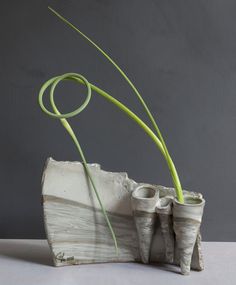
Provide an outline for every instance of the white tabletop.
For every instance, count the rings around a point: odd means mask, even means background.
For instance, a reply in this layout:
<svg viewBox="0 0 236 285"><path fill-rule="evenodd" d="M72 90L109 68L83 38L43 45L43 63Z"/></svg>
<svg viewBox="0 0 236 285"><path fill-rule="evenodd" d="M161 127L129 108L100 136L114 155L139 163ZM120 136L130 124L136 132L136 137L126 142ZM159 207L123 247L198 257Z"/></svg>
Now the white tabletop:
<svg viewBox="0 0 236 285"><path fill-rule="evenodd" d="M217 284L230 285L236 284L236 243L216 242L203 242L203 250L205 262L205 270L201 272L197 272L191 271L190 276L183 276L179 274L179 268L174 266L156 265L147 265L131 263L82 265L61 267L53 267L50 251L46 240L0 240L0 284L7 285L36 285L40 284L47 285L74 285L72 284L81 285L85 284L88 285L117 285L129 284L142 285L149 284L182 285L186 284L217 285Z"/></svg>

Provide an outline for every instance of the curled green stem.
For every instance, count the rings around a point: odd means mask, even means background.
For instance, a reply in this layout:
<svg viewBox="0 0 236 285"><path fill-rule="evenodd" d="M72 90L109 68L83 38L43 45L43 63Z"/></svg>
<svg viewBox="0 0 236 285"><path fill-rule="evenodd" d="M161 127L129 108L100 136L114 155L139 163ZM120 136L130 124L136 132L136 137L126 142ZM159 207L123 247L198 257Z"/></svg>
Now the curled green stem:
<svg viewBox="0 0 236 285"><path fill-rule="evenodd" d="M50 10L65 23L77 32L101 53L118 71L130 86L141 103L153 126L156 134L134 113L122 103L103 90L88 82L82 75L75 73L67 73L63 75L54 77L43 84L39 93L39 104L42 110L48 115L54 118L60 119L62 124L72 139L82 159L85 172L92 186L92 188L96 196L109 229L113 238L117 255L118 251L117 239L104 206L101 200L97 189L88 167L87 162L79 142L67 119L77 115L84 110L90 101L91 97L91 89L102 96L107 100L115 105L137 123L155 143L166 160L176 192L177 198L181 204L184 202L184 198L181 184L174 164L170 156L160 130L153 116L141 95L135 86L119 66L114 62L110 56L88 37L71 23L53 9L49 7ZM61 114L56 105L54 99L54 91L58 83L64 80L71 80L87 86L87 96L83 104L75 110L69 113ZM49 111L45 106L43 102L43 97L48 86L50 89L50 101L53 111L54 112Z"/></svg>
<svg viewBox="0 0 236 285"><path fill-rule="evenodd" d="M119 101L100 88L88 82L82 75L75 73L66 73L66 74L59 76L54 77L43 84L40 90L38 99L41 109L48 115L54 118L59 119L66 130L69 134L73 141L82 159L85 171L90 181L106 221L110 231L115 244L116 252L118 252L118 248L116 236L113 229L108 216L101 200L97 189L88 167L87 162L79 142L76 136L67 119L77 115L85 109L89 103L91 98L91 90L95 91L95 92L103 97L107 100L115 105L122 111L138 124L145 132L154 142L161 152L168 164L169 163L173 163L171 159L167 157L162 143L152 130L132 111ZM71 80L76 82L82 84L86 85L87 89L87 96L84 102L80 107L73 111L65 114L61 114L57 107L55 103L54 96L54 92L57 84L64 80ZM50 101L53 111L54 112L49 111L45 106L43 101L43 97L48 87L50 87ZM174 176L172 170L171 173L173 181L175 176ZM176 171L174 167L174 171Z"/></svg>
<svg viewBox="0 0 236 285"><path fill-rule="evenodd" d="M157 134L162 145L164 150L165 154L166 161L171 174L173 183L176 191L177 199L178 199L180 203L184 203L184 198L181 184L175 166L173 162L166 146L166 144L159 128L153 116L143 98L137 89L132 82L119 66L105 51L87 36L82 32L75 26L56 11L50 7L48 7L50 11L54 14L67 25L78 33L87 41L94 47L113 65L126 81L130 86L139 100L152 124L156 133Z"/></svg>
<svg viewBox="0 0 236 285"><path fill-rule="evenodd" d="M79 142L72 128L66 119L72 117L78 114L84 110L88 104L91 98L91 86L87 80L82 76L78 74L66 74L64 75L55 77L51 79L44 83L40 90L38 100L39 100L39 104L42 110L48 115L54 118L60 119L61 123L69 134L73 141L80 155L83 162L84 169L89 180L92 186L92 188L95 194L107 224L112 236L117 254L118 254L118 246L116 236L113 229L106 211L100 198L99 194L92 176L88 167L86 159ZM63 114L60 113L55 103L54 98L54 92L55 88L59 82L65 80L69 80L67 79L81 83L85 84L87 88L87 95L86 99L82 105L74 111L69 113ZM54 113L48 110L44 105L43 100L43 96L46 90L46 89L51 86L50 91L50 102Z"/></svg>

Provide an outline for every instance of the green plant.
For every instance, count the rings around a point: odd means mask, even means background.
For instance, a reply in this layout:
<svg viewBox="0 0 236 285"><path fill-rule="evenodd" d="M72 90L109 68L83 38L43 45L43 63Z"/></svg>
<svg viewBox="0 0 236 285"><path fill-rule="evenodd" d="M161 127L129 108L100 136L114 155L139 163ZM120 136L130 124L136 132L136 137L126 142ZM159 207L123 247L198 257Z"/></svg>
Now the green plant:
<svg viewBox="0 0 236 285"><path fill-rule="evenodd" d="M117 69L130 86L141 103L153 126L155 133L139 117L123 104L103 90L87 81L82 75L74 73L69 73L52 78L43 84L39 93L39 104L42 110L48 115L54 118L60 119L62 124L69 134L74 142L83 162L84 168L97 198L115 244L116 252L118 249L117 240L111 224L108 217L105 209L99 196L99 194L93 179L90 173L84 154L77 138L67 119L77 115L85 109L91 98L91 91L94 91L105 98L105 99L114 104L137 123L148 135L152 139L159 149L166 160L172 179L176 191L176 195L179 202L183 204L184 200L183 193L180 181L174 164L167 149L165 142L158 126L145 102L137 89L127 76L117 64L96 44L76 27L50 7L48 8L65 23L77 32L100 52L104 55L107 60ZM54 91L59 82L64 80L69 80L77 82L77 83L86 85L87 89L87 96L83 104L73 112L62 114L59 111L54 100ZM53 111L54 112L49 111L45 106L43 102L43 97L46 91L50 86L50 101Z"/></svg>

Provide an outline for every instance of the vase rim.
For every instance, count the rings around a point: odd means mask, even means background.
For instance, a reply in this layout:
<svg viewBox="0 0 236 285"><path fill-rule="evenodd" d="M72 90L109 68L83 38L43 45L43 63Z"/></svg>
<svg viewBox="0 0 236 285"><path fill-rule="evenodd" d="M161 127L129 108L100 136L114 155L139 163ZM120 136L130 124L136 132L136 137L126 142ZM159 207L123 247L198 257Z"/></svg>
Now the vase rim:
<svg viewBox="0 0 236 285"><path fill-rule="evenodd" d="M156 199L154 198L159 197L159 192L158 188L153 185L149 184L143 184L134 189L134 191L132 193L132 197L135 198L146 200ZM145 189L148 191L145 193L138 193ZM142 195L137 195L140 194Z"/></svg>
<svg viewBox="0 0 236 285"><path fill-rule="evenodd" d="M193 196L189 195L188 195L184 196L184 198L185 199L184 203L180 203L175 196L174 203L180 206L196 207L201 206L205 204L205 199L202 197ZM185 200L189 200L189 202L188 202Z"/></svg>

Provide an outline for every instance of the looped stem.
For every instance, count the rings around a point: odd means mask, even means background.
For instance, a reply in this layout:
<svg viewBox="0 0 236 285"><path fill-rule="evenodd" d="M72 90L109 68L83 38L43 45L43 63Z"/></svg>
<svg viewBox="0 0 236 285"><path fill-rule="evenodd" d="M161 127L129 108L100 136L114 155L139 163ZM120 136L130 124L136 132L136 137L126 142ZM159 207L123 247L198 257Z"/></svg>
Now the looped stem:
<svg viewBox="0 0 236 285"><path fill-rule="evenodd" d="M124 72L114 60L98 45L76 27L70 22L57 12L53 9L50 7L48 7L51 12L53 13L61 20L67 25L79 34L89 43L99 51L114 67L121 75L129 85L134 92L140 102L152 125L153 126L156 133L157 134L162 145L164 150L167 163L169 169L171 174L174 186L176 191L177 197L180 203L184 203L184 198L181 184L174 164L169 153L163 137L159 128L153 116L143 98L136 87L135 86Z"/></svg>
<svg viewBox="0 0 236 285"><path fill-rule="evenodd" d="M41 109L48 115L54 118L59 119L64 127L71 137L80 155L83 162L84 169L89 179L98 201L105 219L114 241L116 252L118 255L118 248L116 236L113 229L105 209L101 200L97 189L88 167L87 162L79 142L73 130L67 120L67 119L77 115L85 109L89 102L91 98L91 85L82 75L74 73L68 73L63 75L54 77L46 82L41 88L38 99ZM72 80L78 83L82 83L86 85L87 89L87 95L86 99L82 105L74 111L69 113L63 114L60 113L55 103L54 98L54 92L55 88L59 82L64 80ZM43 97L47 88L51 86L50 91L50 102L54 113L48 110L45 106L43 101Z"/></svg>
<svg viewBox="0 0 236 285"><path fill-rule="evenodd" d="M153 132L139 117L123 104L119 101L101 89L94 85L88 82L82 75L75 73L66 73L66 74L59 76L54 77L43 84L40 90L38 100L40 106L43 112L53 118L60 119L60 121L71 137L82 159L85 171L90 181L102 211L105 219L110 231L115 244L116 252L118 252L118 247L116 237L109 219L105 209L101 200L97 189L88 167L87 162L79 142L73 130L67 120L67 119L77 115L85 109L90 101L91 97L91 90L93 90L97 93L102 96L107 100L115 105L126 114L140 126L148 135L152 139L159 149L167 162L167 163L171 165L170 170L171 175L174 183L176 186L176 181L178 181L178 176L173 162L170 157L168 157L162 143L159 139ZM71 80L76 82L82 84L86 85L87 89L87 96L83 104L75 110L69 113L61 114L56 105L54 99L54 92L56 87L58 83L65 80ZM45 106L43 101L43 97L48 87L50 87L50 101L52 108L54 112L49 111Z"/></svg>

